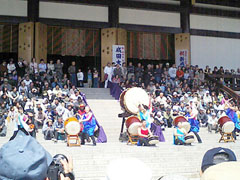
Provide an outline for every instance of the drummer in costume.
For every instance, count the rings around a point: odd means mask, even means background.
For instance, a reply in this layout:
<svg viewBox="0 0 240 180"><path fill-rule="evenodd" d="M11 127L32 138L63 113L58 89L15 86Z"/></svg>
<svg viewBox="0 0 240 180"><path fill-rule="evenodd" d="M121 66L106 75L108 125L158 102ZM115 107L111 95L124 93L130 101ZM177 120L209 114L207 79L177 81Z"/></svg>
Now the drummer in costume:
<svg viewBox="0 0 240 180"><path fill-rule="evenodd" d="M23 109L24 108L20 107L18 109L18 114L15 120L15 124L14 133L12 137L11 136L10 141L14 139L16 136L18 132L18 131L22 131L23 132L27 135L29 135L29 127L26 122L28 118L26 117L28 116L23 113Z"/></svg>
<svg viewBox="0 0 240 180"><path fill-rule="evenodd" d="M96 146L96 141L94 135L94 134L96 127L96 120L92 112L91 112L89 107L87 106L86 105L85 110L86 113L81 117L80 122L83 122L84 128L82 132L81 139L81 144L84 145L85 143L85 139L88 139L89 136L92 140L94 146Z"/></svg>
<svg viewBox="0 0 240 180"><path fill-rule="evenodd" d="M147 124L146 120L142 119L144 120L141 120L141 125L138 129L138 135L139 137L137 145L140 146L153 146L151 145L150 145L148 141L148 137L149 137L153 136L150 130L147 126Z"/></svg>
<svg viewBox="0 0 240 180"><path fill-rule="evenodd" d="M183 128L182 123L183 122L179 122L176 127L174 131L173 139L173 143L176 145L185 145L185 137L187 134L186 130Z"/></svg>
<svg viewBox="0 0 240 180"><path fill-rule="evenodd" d="M77 116L78 119L82 117L86 112L85 111L85 106L82 102L79 106L79 110L78 110L77 115L78 117Z"/></svg>
<svg viewBox="0 0 240 180"><path fill-rule="evenodd" d="M233 132L232 133L235 140L236 140L236 132L239 132L240 130L239 120L236 112L236 108L234 107L234 103L232 102L233 103L229 103L227 100L225 103L225 111L227 116L232 120L235 125L235 128Z"/></svg>
<svg viewBox="0 0 240 180"><path fill-rule="evenodd" d="M193 132L197 138L198 142L198 143L202 143L202 141L198 133L199 131L199 121L197 119L197 110L195 109L191 109L193 108L189 107L189 111L186 115L186 116L188 119L188 121L190 124L191 125L190 132Z"/></svg>
<svg viewBox="0 0 240 180"><path fill-rule="evenodd" d="M137 107L139 107L138 118L141 120L145 120L146 122L146 126L147 128L151 128L151 124L153 121L153 119L151 117L151 111L147 106L142 104L141 106L141 104Z"/></svg>

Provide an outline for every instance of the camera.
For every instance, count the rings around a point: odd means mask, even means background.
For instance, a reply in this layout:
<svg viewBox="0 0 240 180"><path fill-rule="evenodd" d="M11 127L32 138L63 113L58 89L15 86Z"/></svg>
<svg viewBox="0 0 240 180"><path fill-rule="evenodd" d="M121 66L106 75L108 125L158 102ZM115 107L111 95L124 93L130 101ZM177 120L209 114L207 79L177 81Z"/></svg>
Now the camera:
<svg viewBox="0 0 240 180"><path fill-rule="evenodd" d="M68 160L66 156L62 154L58 154L54 156L52 162L49 167L48 170L47 176L49 179L50 180L56 180L60 179L60 174L64 174L64 168L61 162L61 160L66 160L68 163Z"/></svg>

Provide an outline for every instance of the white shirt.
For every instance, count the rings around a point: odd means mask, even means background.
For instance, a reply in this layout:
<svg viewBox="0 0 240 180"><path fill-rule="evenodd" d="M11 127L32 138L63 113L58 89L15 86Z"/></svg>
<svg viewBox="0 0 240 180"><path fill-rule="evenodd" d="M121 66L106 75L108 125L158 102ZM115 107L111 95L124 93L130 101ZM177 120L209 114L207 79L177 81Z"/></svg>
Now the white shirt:
<svg viewBox="0 0 240 180"><path fill-rule="evenodd" d="M78 81L83 81L84 77L84 76L83 72L79 72L78 71L77 76Z"/></svg>
<svg viewBox="0 0 240 180"><path fill-rule="evenodd" d="M16 69L15 64L9 64L7 65L8 73L11 73Z"/></svg>
<svg viewBox="0 0 240 180"><path fill-rule="evenodd" d="M160 103L160 104L164 104L164 106L167 106L167 102L166 104L167 99L164 95L163 97L158 96L156 99L156 101Z"/></svg>
<svg viewBox="0 0 240 180"><path fill-rule="evenodd" d="M29 85L33 82L32 81L31 79L27 80L25 78L24 82L26 86L31 86Z"/></svg>
<svg viewBox="0 0 240 180"><path fill-rule="evenodd" d="M110 67L106 66L104 69L104 73L110 75L112 74L112 67Z"/></svg>
<svg viewBox="0 0 240 180"><path fill-rule="evenodd" d="M206 94L203 99L204 103L206 104L213 101L212 100L212 99L210 95L207 96Z"/></svg>
<svg viewBox="0 0 240 180"><path fill-rule="evenodd" d="M39 72L38 71L38 64L35 62L31 62L30 65L30 69L35 73Z"/></svg>
<svg viewBox="0 0 240 180"><path fill-rule="evenodd" d="M213 118L214 117L210 116L208 118L208 123L212 125L219 123L218 122L218 118L217 117Z"/></svg>
<svg viewBox="0 0 240 180"><path fill-rule="evenodd" d="M168 69L170 70L168 71L169 75L171 78L175 78L176 76L177 69L172 67Z"/></svg>

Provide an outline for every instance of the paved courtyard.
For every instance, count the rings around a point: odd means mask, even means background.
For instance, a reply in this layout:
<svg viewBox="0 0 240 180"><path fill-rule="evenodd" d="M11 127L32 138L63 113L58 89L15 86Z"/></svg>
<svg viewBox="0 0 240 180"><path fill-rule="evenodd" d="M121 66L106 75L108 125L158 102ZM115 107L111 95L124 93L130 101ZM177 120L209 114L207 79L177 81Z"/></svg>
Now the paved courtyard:
<svg viewBox="0 0 240 180"><path fill-rule="evenodd" d="M199 178L199 173L202 157L207 150L211 148L220 146L230 148L235 152L238 159L240 159L240 140L237 140L236 143L217 143L221 135L213 133L212 134L208 133L206 128L201 128L200 135L203 141L202 144L195 143L191 146L175 146L172 144L173 138L173 129L167 129L164 133L166 141L158 144L157 147L139 147L130 145L126 145L126 143L122 143L118 141L121 125L121 119L117 116L121 111L118 101L114 100L109 94L109 90L103 89L85 89L83 90L87 97L88 102L99 122L103 127L108 138L108 142L103 144L98 144L94 147L91 143L80 147L67 147L65 142L61 142L55 143L51 141L45 141L41 133L37 133L37 140L53 155L59 153L71 155L73 157L74 165L74 170L77 180L102 180L106 175L106 168L109 162L114 159L124 157L133 157L141 160L152 169L153 175L153 180L157 179L162 176L168 174L180 174L188 177L194 180ZM13 132L13 125L9 124L7 137L3 138L0 138L0 147L7 142Z"/></svg>

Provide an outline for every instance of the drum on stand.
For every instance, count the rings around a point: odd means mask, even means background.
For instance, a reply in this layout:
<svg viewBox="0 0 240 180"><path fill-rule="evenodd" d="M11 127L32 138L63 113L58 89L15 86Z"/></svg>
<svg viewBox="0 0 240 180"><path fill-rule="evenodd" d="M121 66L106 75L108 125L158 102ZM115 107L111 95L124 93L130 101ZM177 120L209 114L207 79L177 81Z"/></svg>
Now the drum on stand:
<svg viewBox="0 0 240 180"><path fill-rule="evenodd" d="M173 122L174 126L178 126L176 125L180 122L182 122L182 127L187 131L185 132L189 132L191 127L191 125L190 124L184 116L178 116L174 118Z"/></svg>
<svg viewBox="0 0 240 180"><path fill-rule="evenodd" d="M149 144L153 145L154 143L154 145L159 143L159 137L157 136L152 136L148 138L148 140Z"/></svg>
<svg viewBox="0 0 240 180"><path fill-rule="evenodd" d="M138 135L138 129L141 125L141 123L139 119L137 118L139 117L133 116L132 116L128 118L125 123L126 123L127 130L130 135Z"/></svg>
<svg viewBox="0 0 240 180"><path fill-rule="evenodd" d="M120 99L119 99L121 107L126 111L131 114L135 114L136 115L139 111L139 107L137 107L141 104L148 106L149 106L149 104L150 100L148 95L145 90L141 89L143 88L133 87L135 88L130 88L122 92L121 96L120 94Z"/></svg>
<svg viewBox="0 0 240 180"><path fill-rule="evenodd" d="M71 118L66 119L64 123L64 126L65 130L68 135L75 135L79 134L82 129L83 129L83 125L80 125L79 120L78 122L77 118L73 117L69 117Z"/></svg>
<svg viewBox="0 0 240 180"><path fill-rule="evenodd" d="M231 119L227 116L223 116L219 118L218 123L222 131L222 132L227 133L232 133L235 128L235 125Z"/></svg>
<svg viewBox="0 0 240 180"><path fill-rule="evenodd" d="M191 132L187 135L186 135L184 139L185 139L185 143L188 144L194 143L195 142L194 133Z"/></svg>

